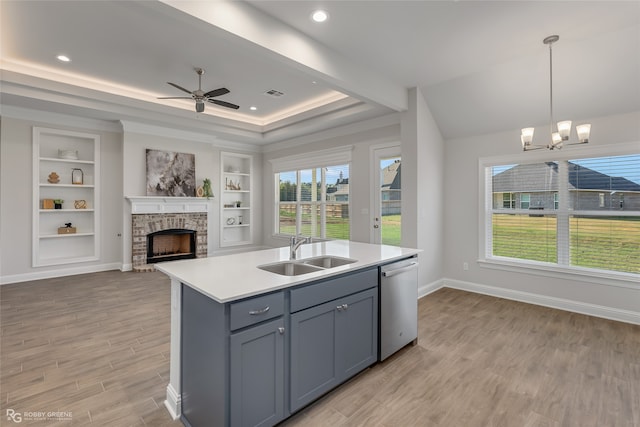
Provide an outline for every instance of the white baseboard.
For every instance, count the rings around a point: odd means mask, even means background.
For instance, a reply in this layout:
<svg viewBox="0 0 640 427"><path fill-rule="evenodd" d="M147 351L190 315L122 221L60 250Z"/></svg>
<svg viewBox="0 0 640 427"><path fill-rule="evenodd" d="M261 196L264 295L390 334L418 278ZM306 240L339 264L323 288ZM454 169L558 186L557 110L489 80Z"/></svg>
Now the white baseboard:
<svg viewBox="0 0 640 427"><path fill-rule="evenodd" d="M474 283L444 278L443 281L443 287L451 288L513 300L568 311L622 322L640 325L640 312L619 309L587 303L543 295Z"/></svg>
<svg viewBox="0 0 640 427"><path fill-rule="evenodd" d="M174 389L170 383L167 387L166 399L164 403L173 420L178 420L181 415L181 397Z"/></svg>
<svg viewBox="0 0 640 427"><path fill-rule="evenodd" d="M0 276L0 285L52 278L82 274L105 271L121 269L121 263L109 263L107 264L93 265L78 267L62 268L64 269L46 270L20 274Z"/></svg>
<svg viewBox="0 0 640 427"><path fill-rule="evenodd" d="M444 286L444 282L442 278L431 283L421 286L419 286L418 291L418 299L419 299L442 288Z"/></svg>

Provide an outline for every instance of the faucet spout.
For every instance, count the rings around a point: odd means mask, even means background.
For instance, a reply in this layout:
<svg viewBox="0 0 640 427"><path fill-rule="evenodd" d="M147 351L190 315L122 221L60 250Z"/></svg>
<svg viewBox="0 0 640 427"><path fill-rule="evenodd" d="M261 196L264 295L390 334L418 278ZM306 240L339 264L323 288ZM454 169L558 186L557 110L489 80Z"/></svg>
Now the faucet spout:
<svg viewBox="0 0 640 427"><path fill-rule="evenodd" d="M310 237L296 236L291 236L290 241L290 260L296 260L297 258L297 250L302 244L306 243L310 243L312 242L312 238Z"/></svg>

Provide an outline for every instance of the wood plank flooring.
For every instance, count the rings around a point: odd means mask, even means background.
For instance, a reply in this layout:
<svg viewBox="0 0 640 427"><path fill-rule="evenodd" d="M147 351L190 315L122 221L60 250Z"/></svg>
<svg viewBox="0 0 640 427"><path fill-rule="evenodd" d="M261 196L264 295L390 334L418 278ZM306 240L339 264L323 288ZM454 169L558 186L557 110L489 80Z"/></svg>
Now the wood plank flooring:
<svg viewBox="0 0 640 427"><path fill-rule="evenodd" d="M280 427L303 426L581 426L640 426L640 327L451 289L442 289L419 301L419 343L372 367L283 423ZM23 420L19 425L178 426L182 424L171 420L163 404L169 371L170 282L162 273L124 273L113 271L0 286L0 425L17 425L6 418L7 409L21 413L59 411L71 412L70 420Z"/></svg>

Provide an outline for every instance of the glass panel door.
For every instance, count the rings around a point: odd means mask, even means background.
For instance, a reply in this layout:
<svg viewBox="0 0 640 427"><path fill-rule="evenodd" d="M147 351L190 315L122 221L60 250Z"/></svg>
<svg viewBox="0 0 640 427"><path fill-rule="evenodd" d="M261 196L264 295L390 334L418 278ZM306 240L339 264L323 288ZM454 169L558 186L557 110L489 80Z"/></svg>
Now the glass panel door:
<svg viewBox="0 0 640 427"><path fill-rule="evenodd" d="M375 180L372 242L381 244L397 246L401 245L402 218L401 205L402 198L401 175L401 165L400 146L393 146L374 150L374 167L376 171L377 179Z"/></svg>

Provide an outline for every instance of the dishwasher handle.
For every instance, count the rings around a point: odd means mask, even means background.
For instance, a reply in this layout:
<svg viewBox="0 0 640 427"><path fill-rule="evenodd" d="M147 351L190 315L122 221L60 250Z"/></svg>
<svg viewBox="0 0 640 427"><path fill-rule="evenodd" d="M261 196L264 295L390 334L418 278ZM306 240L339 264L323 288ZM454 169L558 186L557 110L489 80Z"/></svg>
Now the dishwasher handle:
<svg viewBox="0 0 640 427"><path fill-rule="evenodd" d="M418 267L418 262L416 261L417 262L412 262L408 265L397 269L384 271L383 270L382 275L385 277L391 277L395 275L403 273L414 269Z"/></svg>

